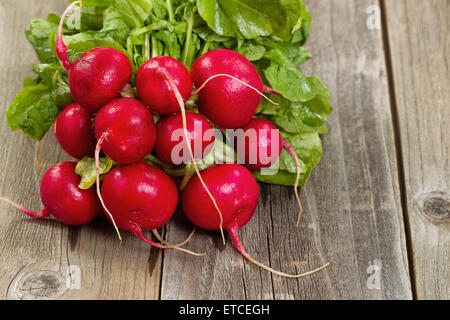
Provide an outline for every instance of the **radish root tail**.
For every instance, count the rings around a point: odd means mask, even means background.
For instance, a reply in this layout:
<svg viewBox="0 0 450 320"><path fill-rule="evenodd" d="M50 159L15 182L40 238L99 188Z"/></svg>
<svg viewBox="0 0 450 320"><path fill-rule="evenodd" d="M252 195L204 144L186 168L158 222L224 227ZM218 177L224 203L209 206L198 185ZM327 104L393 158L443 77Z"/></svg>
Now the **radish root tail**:
<svg viewBox="0 0 450 320"><path fill-rule="evenodd" d="M181 247L185 245L192 239L194 234L195 234L196 230L196 226L195 225L193 229L187 238L182 242L178 244L171 244L175 247ZM162 236L160 235L157 229L153 229L152 232L157 239L161 242L163 242Z"/></svg>
<svg viewBox="0 0 450 320"><path fill-rule="evenodd" d="M118 236L119 240L122 241L122 238L113 216L108 209L105 204L101 195L100 188L100 182L99 163L100 153L102 145L107 137L107 133L104 133L100 138L98 141L95 152L96 177L96 189L98 197L101 203L103 208L109 216Z"/></svg>
<svg viewBox="0 0 450 320"><path fill-rule="evenodd" d="M69 59L67 54L67 50L68 50L67 46L63 41L62 34L63 29L64 21L66 17L74 8L78 3L80 6L80 11L82 7L82 1L76 1L69 5L66 9L61 17L58 29L55 49L58 56L59 57L62 64L65 69L68 70L72 67L72 64Z"/></svg>
<svg viewBox="0 0 450 320"><path fill-rule="evenodd" d="M153 241L146 237L140 227L134 224L133 224L131 232L137 237L148 244L152 246L156 247L160 249L174 249L191 254L195 256L200 256L203 254L199 254L182 248L179 248L169 244L165 245L160 244Z"/></svg>
<svg viewBox="0 0 450 320"><path fill-rule="evenodd" d="M195 256L203 256L207 253L196 253L186 249L180 248L189 242L192 238L196 230L195 226L193 230L190 234L182 243L176 244L171 244L165 241L158 232L157 229L153 229L152 232L157 239L167 248L170 248L182 251L191 254Z"/></svg>
<svg viewBox="0 0 450 320"><path fill-rule="evenodd" d="M192 96L198 95L197 94L201 91L202 91L209 82L216 78L223 77L227 77L232 79L251 89L260 95L265 99L271 103L275 105L279 105L279 104L275 102L268 97L262 92L257 89L249 84L241 80L236 77L226 74L216 74L207 79L197 90L193 92Z"/></svg>
<svg viewBox="0 0 450 320"><path fill-rule="evenodd" d="M218 211L220 218L220 230L224 246L226 244L225 237L223 229L223 216L221 211L216 201L206 185L201 175L198 167L195 160L191 146L189 142L189 134L187 130L186 110L185 109L183 98L174 81L172 77L165 68L159 68L158 70L167 80L176 97L179 104L182 116L184 135L186 140L186 144L191 158L192 164L199 179L202 185L213 203L214 207Z"/></svg>
<svg viewBox="0 0 450 320"><path fill-rule="evenodd" d="M237 250L248 260L252 263L272 273L283 277L290 278L300 278L308 276L321 271L328 267L331 263L327 263L320 267L311 271L305 273L294 275L285 273L274 269L262 263L257 261L248 254L244 248L239 237L238 231L238 227L235 226L229 230L232 241Z"/></svg>
<svg viewBox="0 0 450 320"><path fill-rule="evenodd" d="M298 228L300 224L301 218L303 211L303 207L300 198L298 190L300 179L301 172L300 169L300 162L297 154L294 148L287 141L283 139L283 148L287 149L290 153L296 165L296 169L297 173L296 179L294 187L295 196L298 203L299 209L298 217L297 218L296 227Z"/></svg>
<svg viewBox="0 0 450 320"><path fill-rule="evenodd" d="M46 208L45 210L45 208L38 212L30 210L22 206L21 206L14 202L10 200L3 197L0 197L0 201L4 202L24 213L29 216L33 218L39 219L41 220L47 218L50 214Z"/></svg>

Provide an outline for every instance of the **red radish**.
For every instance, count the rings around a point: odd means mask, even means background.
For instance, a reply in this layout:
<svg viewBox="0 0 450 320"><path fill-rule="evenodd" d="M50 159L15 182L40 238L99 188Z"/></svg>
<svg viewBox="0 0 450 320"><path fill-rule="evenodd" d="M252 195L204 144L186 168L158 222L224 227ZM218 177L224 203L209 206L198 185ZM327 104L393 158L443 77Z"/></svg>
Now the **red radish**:
<svg viewBox="0 0 450 320"><path fill-rule="evenodd" d="M201 56L192 66L191 71L191 75L195 86L199 88L209 81L199 93L199 111L221 129L229 129L238 128L244 125L252 119L256 112L261 101L261 94L257 93L263 91L263 82L258 72L251 62L242 55L234 51L226 49L217 49L209 52ZM221 77L209 79L220 74L232 76L240 80L240 82L228 77Z"/></svg>
<svg viewBox="0 0 450 320"><path fill-rule="evenodd" d="M239 238L238 229L242 227L250 221L258 204L259 198L259 191L257 182L249 170L242 166L237 164L223 164L214 166L202 171L202 175L214 198L222 209L223 217L223 228L229 232L234 245L241 254L251 262L275 274L291 278L297 278L305 276L324 269L328 264L313 271L304 274L296 275L292 275L277 271L253 259L245 250ZM220 222L217 216L215 208L198 177L193 177L182 194L181 201L183 210L189 219L198 227L208 230L219 230Z"/></svg>
<svg viewBox="0 0 450 320"><path fill-rule="evenodd" d="M157 125L157 140L155 149L156 153L160 159L169 164L174 165L186 164L192 161L188 152L184 153L184 148L176 149L183 140L181 147L186 144L184 136L182 114L179 113L162 118ZM191 149L194 150L194 156L195 160L200 160L211 151L215 139L212 125L202 116L192 113L186 112L186 116L187 130L189 134Z"/></svg>
<svg viewBox="0 0 450 320"><path fill-rule="evenodd" d="M71 156L77 159L81 159L86 156L94 157L96 142L93 126L93 122L90 114L77 103L71 103L59 113L54 125L54 132L55 136L63 150L67 152Z"/></svg>
<svg viewBox="0 0 450 320"><path fill-rule="evenodd" d="M131 232L140 239L151 245L160 248L177 248L172 245L164 246L154 242L146 237L143 233L144 230L153 230L157 233L156 229L165 225L172 217L177 207L179 198L177 189L170 177L161 170L144 162L140 162L129 165L120 165L115 167L112 171L108 173L103 181L101 189L101 193L104 203L108 209L119 229ZM178 250L188 251L180 248Z"/></svg>
<svg viewBox="0 0 450 320"><path fill-rule="evenodd" d="M240 159L250 170L254 171L269 167L277 162L282 152L282 138L277 127L267 120L260 118L255 118L242 127L242 131L236 131L235 142L235 148ZM238 135L238 133L242 133L242 135Z"/></svg>
<svg viewBox="0 0 450 320"><path fill-rule="evenodd" d="M188 129L187 124L187 119L185 107L183 98L174 80L168 71L164 68L158 68L155 72L166 79L178 103L181 112L183 128L185 141L190 141ZM205 191L210 198L217 212L220 219L220 223L219 226L223 241L225 246L225 237L223 231L222 224L223 220L221 211L214 198L210 192L208 188L204 182L198 167L196 163L193 151L190 143L186 143L191 159L191 163L194 168L196 174ZM191 173L186 173L184 181L188 180L185 178L190 178ZM181 183L184 189L184 182Z"/></svg>
<svg viewBox="0 0 450 320"><path fill-rule="evenodd" d="M96 116L95 125L95 133L98 141L95 153L96 170L97 176L96 182L97 188L97 193L102 205L113 224L121 241L121 235L112 215L105 205L100 192L99 161L100 153L101 149L114 161L121 164L129 164L139 162L152 152L156 142L156 128L152 114L140 101L132 98L120 98L112 101L103 107Z"/></svg>
<svg viewBox="0 0 450 320"><path fill-rule="evenodd" d="M40 189L41 200L45 208L38 212L27 209L5 198L0 198L1 200L6 202L33 218L42 219L52 215L58 220L67 225L74 226L79 226L87 224L91 222L100 214L102 210L100 202L93 188L86 190L82 190L77 187L81 178L75 174L76 163L72 162L64 162L52 166L45 174L41 182Z"/></svg>
<svg viewBox="0 0 450 320"><path fill-rule="evenodd" d="M120 98L112 101L105 105L98 113L95 120L95 134L104 153L114 161L121 164L130 164L140 161L153 151L156 141L156 126L151 112L138 100L131 98Z"/></svg>
<svg viewBox="0 0 450 320"><path fill-rule="evenodd" d="M294 148L286 141L282 138L278 129L275 125L266 119L259 118L255 118L242 127L243 133L241 139L235 136L235 147L240 158L244 162L246 167L253 171L259 170L263 168L267 168L277 162L282 152L282 149L285 148L289 151L296 164L297 174L296 181L294 187L295 194L299 207L299 211L296 225L299 226L303 209L298 192L298 187L300 179L300 162Z"/></svg>
<svg viewBox="0 0 450 320"><path fill-rule="evenodd" d="M160 56L147 61L138 71L136 81L136 86L139 97L149 108L153 112L162 115L172 114L179 111L179 105L168 82L157 70L164 68L170 75L180 92L184 102L189 99L192 91L192 81L188 70L180 61L168 56Z"/></svg>
<svg viewBox="0 0 450 320"><path fill-rule="evenodd" d="M92 49L84 53L78 60L73 63L68 59L67 51L68 49L62 38L63 23L66 16L73 9L76 4L81 4L81 0L71 4L66 10L61 18L56 41L56 51L64 67L68 70L69 76L69 86L71 91L72 97L90 113L96 113L98 109L111 100L119 96L121 91L128 83L131 79L132 75L132 66L130 61L127 56L118 50L107 47L103 47Z"/></svg>

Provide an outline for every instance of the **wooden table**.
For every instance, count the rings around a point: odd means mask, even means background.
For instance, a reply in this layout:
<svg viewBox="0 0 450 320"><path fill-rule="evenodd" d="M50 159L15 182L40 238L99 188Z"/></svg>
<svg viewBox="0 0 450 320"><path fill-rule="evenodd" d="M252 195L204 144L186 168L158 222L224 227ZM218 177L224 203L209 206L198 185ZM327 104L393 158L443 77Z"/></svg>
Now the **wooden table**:
<svg viewBox="0 0 450 320"><path fill-rule="evenodd" d="M295 229L296 202L291 188L261 185L261 200L254 218L241 232L242 239L249 252L261 261L283 271L295 273L309 270L329 261L333 264L325 271L296 281L274 276L246 262L230 244L223 248L218 232L198 232L187 248L208 253L205 257L199 258L175 251L162 251L152 248L130 235L126 235L122 244L118 242L114 231L104 219L82 228L68 228L54 221L37 222L2 204L0 218L0 294L2 299L329 299L450 299L449 261L450 257L450 68L450 0L306 0L314 20L308 46L314 58L303 67L304 73L320 75L330 89L335 110L329 120L330 133L324 137L324 158L301 193L305 209L301 228ZM36 209L41 207L38 191L41 176L54 163L69 159L60 149L51 133L40 143L29 140L20 132L12 133L3 118L7 107L21 87L23 77L32 75L29 64L38 60L23 34L31 18L43 17L50 12L62 12L66 1L2 0L0 4L0 92L2 111L0 150L1 194ZM171 243L183 239L190 231L190 226L179 212L167 228L166 237ZM67 279L72 280L71 290L66 284Z"/></svg>

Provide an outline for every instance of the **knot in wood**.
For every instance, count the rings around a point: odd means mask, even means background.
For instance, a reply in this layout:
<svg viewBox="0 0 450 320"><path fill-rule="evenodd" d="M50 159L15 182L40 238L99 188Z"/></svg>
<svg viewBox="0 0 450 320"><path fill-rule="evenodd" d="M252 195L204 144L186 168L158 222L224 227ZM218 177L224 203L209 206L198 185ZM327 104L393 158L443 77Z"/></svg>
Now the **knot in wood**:
<svg viewBox="0 0 450 320"><path fill-rule="evenodd" d="M23 300L44 300L55 299L63 295L66 290L67 290L65 281L61 275L54 271L32 271L23 275L19 281L14 293L17 298Z"/></svg>
<svg viewBox="0 0 450 320"><path fill-rule="evenodd" d="M446 223L450 222L450 196L444 192L440 191L437 191L423 195L418 199L417 204L419 211L428 219L435 223Z"/></svg>

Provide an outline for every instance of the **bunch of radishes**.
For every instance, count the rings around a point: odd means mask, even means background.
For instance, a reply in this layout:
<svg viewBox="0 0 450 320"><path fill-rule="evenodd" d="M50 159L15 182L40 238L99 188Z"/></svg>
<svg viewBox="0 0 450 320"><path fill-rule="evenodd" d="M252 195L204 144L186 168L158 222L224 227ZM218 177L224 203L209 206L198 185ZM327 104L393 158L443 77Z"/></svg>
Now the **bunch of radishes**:
<svg viewBox="0 0 450 320"><path fill-rule="evenodd" d="M210 51L199 58L189 71L182 63L171 57L163 56L151 59L139 69L136 79L137 98L120 98L122 91L128 88L133 72L131 63L126 55L115 49L104 47L89 50L73 63L68 59L67 48L62 39L62 28L65 17L78 2L68 7L61 19L56 44L56 51L64 67L68 70L70 91L75 102L67 106L58 116L54 126L54 133L62 148L76 159L95 156L97 171L97 186L86 190L79 189L80 177L75 174L75 162L58 163L47 171L41 183L40 192L44 210L34 212L3 199L32 217L43 219L51 215L66 225L77 226L91 223L104 210L120 236L119 230L128 231L150 244L162 248L179 248L179 245L170 245L160 238L156 231L170 220L179 203L179 192L176 184L164 171L143 161L152 152L169 165L173 164L171 156L176 145L172 138L174 130L183 130L185 143L196 174L187 184L181 194L181 206L187 217L198 227L209 230L225 230L229 232L234 245L248 260L271 272L288 277L299 277L324 269L327 265L306 274L290 275L275 270L254 260L243 248L237 230L248 223L253 216L259 200L258 184L249 170L260 170L277 161L284 145L291 152L298 165L298 160L291 146L281 138L275 126L267 120L254 118L265 90L261 77L251 62L239 53L224 49ZM247 167L237 164L218 164L201 171L195 164L199 159L193 155L194 145L201 145L202 154L208 153L214 137L207 139L204 132L214 127L219 129L268 130L269 134L258 134L256 144L245 143L238 155ZM105 176L100 189L99 168L99 156L101 151L115 162L115 167ZM185 102L194 96L198 96L198 109L200 114L185 111ZM161 243L156 243L145 236L143 230L152 230ZM272 159L268 165L260 160L261 148ZM251 153L256 154L256 161L248 161ZM162 116L156 126L154 115ZM275 143L279 146L274 153L271 146Z"/></svg>

